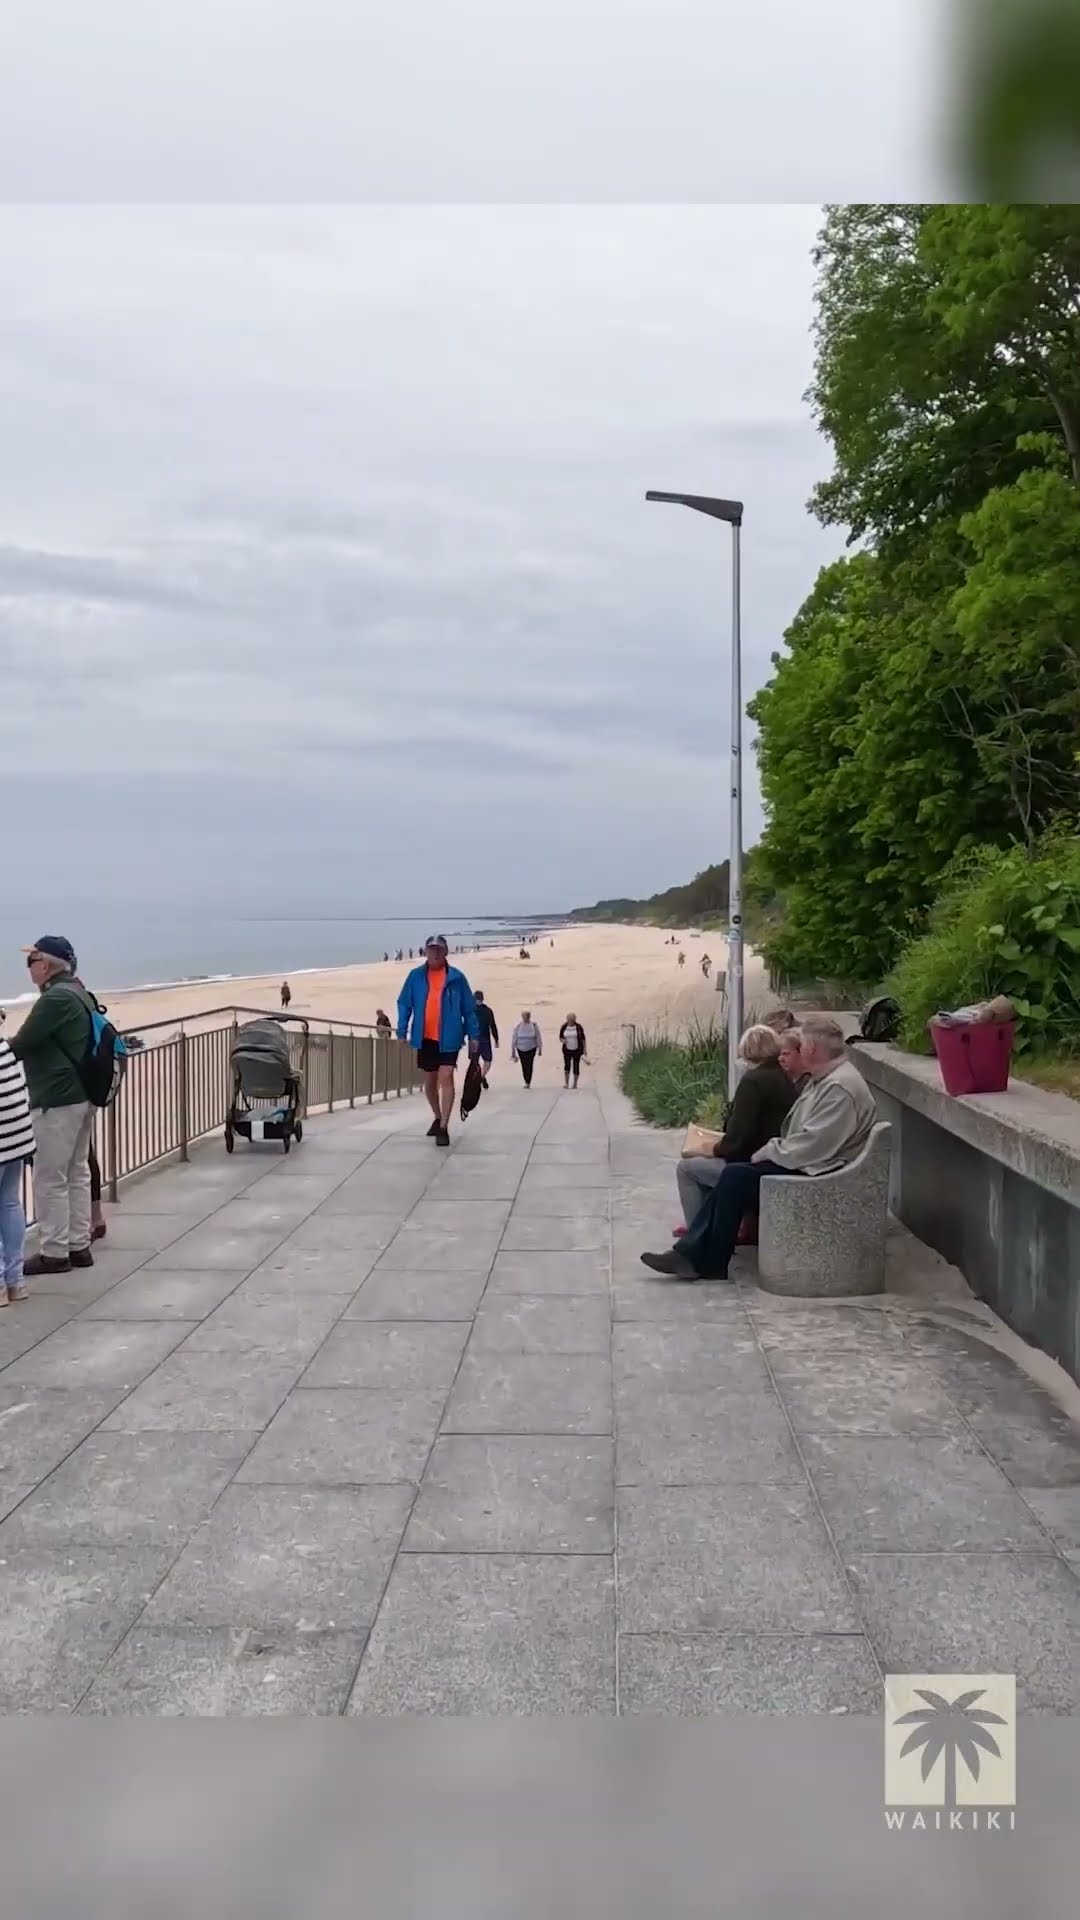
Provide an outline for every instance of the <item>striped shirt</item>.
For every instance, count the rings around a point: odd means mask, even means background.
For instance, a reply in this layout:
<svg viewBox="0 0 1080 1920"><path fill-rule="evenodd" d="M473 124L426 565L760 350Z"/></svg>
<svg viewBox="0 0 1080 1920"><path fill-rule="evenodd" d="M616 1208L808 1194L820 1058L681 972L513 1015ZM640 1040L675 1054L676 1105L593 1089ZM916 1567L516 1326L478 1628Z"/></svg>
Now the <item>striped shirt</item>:
<svg viewBox="0 0 1080 1920"><path fill-rule="evenodd" d="M22 1065L14 1056L7 1041L0 1037L0 1165L25 1158L34 1152L34 1139L26 1080Z"/></svg>

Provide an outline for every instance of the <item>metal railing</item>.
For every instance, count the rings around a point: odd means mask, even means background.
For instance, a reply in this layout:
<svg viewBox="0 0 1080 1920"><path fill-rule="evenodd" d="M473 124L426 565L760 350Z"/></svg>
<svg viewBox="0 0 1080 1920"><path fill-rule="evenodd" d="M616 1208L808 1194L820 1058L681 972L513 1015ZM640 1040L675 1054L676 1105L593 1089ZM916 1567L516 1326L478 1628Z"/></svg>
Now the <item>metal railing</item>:
<svg viewBox="0 0 1080 1920"><path fill-rule="evenodd" d="M363 1023L266 1013L264 1009L229 1006L181 1019L158 1021L126 1029L123 1037L143 1040L143 1045L130 1052L122 1084L113 1105L95 1115L94 1141L104 1192L114 1201L122 1179L173 1157L186 1161L191 1145L223 1128L233 1093L231 1050L242 1019L272 1017L286 1025L291 1059L303 1081L305 1114L368 1105L417 1090L421 1082L414 1051L388 1032ZM33 1221L32 1178L29 1168L24 1188L28 1223Z"/></svg>

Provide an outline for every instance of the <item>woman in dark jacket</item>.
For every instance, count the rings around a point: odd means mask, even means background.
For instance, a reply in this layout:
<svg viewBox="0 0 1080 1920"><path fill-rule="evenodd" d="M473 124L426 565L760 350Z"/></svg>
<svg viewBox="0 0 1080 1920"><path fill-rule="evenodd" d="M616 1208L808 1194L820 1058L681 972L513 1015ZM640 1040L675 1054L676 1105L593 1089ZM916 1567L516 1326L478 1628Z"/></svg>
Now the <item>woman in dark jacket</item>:
<svg viewBox="0 0 1080 1920"><path fill-rule="evenodd" d="M767 1025L754 1025L743 1034L738 1052L749 1068L740 1079L721 1139L716 1143L711 1156L684 1157L677 1167L677 1182L687 1228L721 1177L724 1165L730 1161L748 1162L766 1142L778 1135L797 1095L791 1079L779 1064L781 1038Z"/></svg>

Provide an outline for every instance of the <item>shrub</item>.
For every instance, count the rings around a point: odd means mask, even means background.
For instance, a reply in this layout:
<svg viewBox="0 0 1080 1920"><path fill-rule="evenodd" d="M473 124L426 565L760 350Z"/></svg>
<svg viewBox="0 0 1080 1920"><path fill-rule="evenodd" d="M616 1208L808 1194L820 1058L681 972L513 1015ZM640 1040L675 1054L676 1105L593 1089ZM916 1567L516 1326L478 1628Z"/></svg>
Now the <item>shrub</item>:
<svg viewBox="0 0 1080 1920"><path fill-rule="evenodd" d="M1017 1052L1073 1052L1080 1048L1080 836L1057 831L1029 850L1019 846L1006 850L985 848L967 856L950 871L945 888L931 912L929 932L908 944L884 987L902 1007L902 1043L917 1052L931 1050L926 1024L933 1013L1005 993L1017 1007Z"/></svg>
<svg viewBox="0 0 1080 1920"><path fill-rule="evenodd" d="M648 1123L662 1127L682 1127L723 1102L726 1083L727 1045L723 1030L713 1021L694 1021L683 1038L673 1038L665 1029L639 1030L634 1045L620 1064L620 1085ZM717 1124L715 1120L706 1120L703 1124Z"/></svg>

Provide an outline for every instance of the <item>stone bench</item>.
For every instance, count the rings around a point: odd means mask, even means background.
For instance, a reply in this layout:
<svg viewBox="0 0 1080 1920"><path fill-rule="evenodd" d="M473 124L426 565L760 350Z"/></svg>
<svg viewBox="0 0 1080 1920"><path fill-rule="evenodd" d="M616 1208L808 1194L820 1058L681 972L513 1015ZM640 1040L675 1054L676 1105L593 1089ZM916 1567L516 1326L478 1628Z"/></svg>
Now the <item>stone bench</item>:
<svg viewBox="0 0 1080 1920"><path fill-rule="evenodd" d="M863 1153L839 1172L814 1178L771 1176L761 1182L759 1205L758 1276L761 1289L782 1295L823 1296L874 1294L884 1289L886 1232L892 1129L888 1122L876 1122Z"/></svg>

